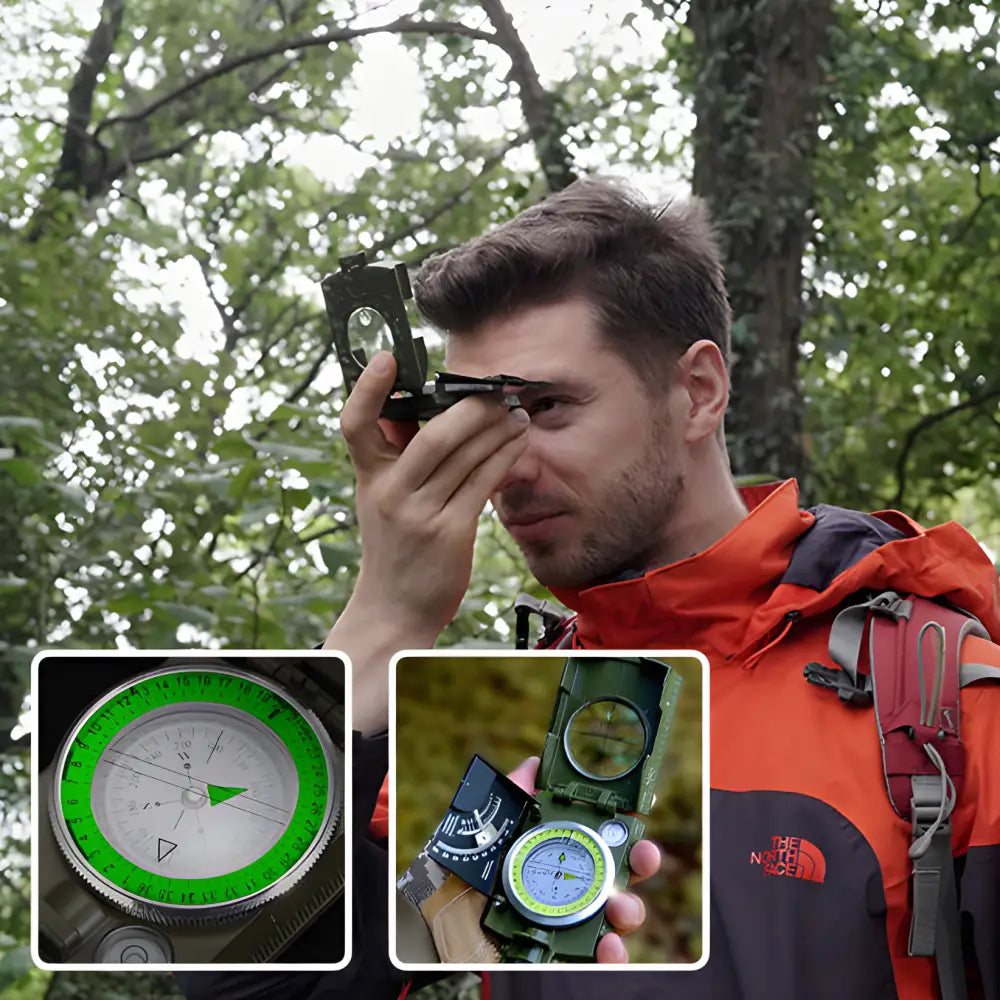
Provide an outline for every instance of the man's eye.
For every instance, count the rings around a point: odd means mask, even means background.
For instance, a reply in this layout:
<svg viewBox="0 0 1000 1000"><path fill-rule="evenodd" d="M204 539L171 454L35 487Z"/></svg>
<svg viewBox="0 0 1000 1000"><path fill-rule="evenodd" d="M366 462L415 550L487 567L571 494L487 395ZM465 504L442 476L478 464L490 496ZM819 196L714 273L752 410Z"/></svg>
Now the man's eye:
<svg viewBox="0 0 1000 1000"><path fill-rule="evenodd" d="M536 413L551 411L561 404L563 401L554 397L544 397L539 399L532 405L531 410L532 415Z"/></svg>

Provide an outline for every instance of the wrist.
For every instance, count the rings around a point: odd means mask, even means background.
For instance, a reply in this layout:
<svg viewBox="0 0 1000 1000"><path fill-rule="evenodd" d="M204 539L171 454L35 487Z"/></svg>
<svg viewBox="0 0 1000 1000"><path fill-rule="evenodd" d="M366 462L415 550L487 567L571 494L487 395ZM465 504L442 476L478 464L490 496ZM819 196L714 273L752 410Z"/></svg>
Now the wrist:
<svg viewBox="0 0 1000 1000"><path fill-rule="evenodd" d="M358 653L377 652L386 656L386 662L397 652L404 649L433 648L442 629L416 614L411 615L404 609L365 596L359 585L329 632L323 645L323 649L339 649L354 658L355 654L345 644L358 648Z"/></svg>
<svg viewBox="0 0 1000 1000"><path fill-rule="evenodd" d="M389 661L400 650L433 648L438 632L424 623L414 623L385 607L363 600L356 591L324 642L323 649L342 651L350 658L352 669L352 727L364 736L370 736L384 731L388 724L389 681Z"/></svg>

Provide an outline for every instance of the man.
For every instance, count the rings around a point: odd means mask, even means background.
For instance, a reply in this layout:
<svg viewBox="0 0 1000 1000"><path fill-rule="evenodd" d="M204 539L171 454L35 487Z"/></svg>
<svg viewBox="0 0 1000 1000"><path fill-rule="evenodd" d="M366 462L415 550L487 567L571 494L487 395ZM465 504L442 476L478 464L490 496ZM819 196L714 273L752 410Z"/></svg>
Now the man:
<svg viewBox="0 0 1000 1000"><path fill-rule="evenodd" d="M906 956L909 831L888 806L872 712L851 710L801 677L805 663L825 661L833 612L849 595L867 586L947 596L1000 634L996 572L973 540L954 524L924 531L900 514L881 519L823 508L800 512L795 483L741 492L732 483L721 424L729 398L729 312L721 267L707 221L696 204L657 211L613 183L581 181L493 231L425 264L414 287L417 303L427 320L447 334L448 370L470 375L508 373L551 385L521 396L522 410L477 397L462 401L418 430L377 420L395 376L391 356L374 357L345 406L340 423L355 465L362 557L357 586L325 645L348 652L354 666L355 727L369 738L387 724L387 661L399 649L430 647L456 611L469 582L477 519L489 499L538 579L577 614L573 643L583 648L699 648L711 662L711 957L703 971L676 974L498 973L491 975L492 998L641 996L729 998L935 997L933 962ZM962 692L962 720L968 756L962 800L953 817L970 962L987 998L1000 1000L1000 797L987 778L1000 755L1000 689L985 685ZM775 838L815 844L825 863L824 881L777 877L759 861ZM1000 665L1000 650L981 640L977 661ZM624 944L612 934L613 958L624 959Z"/></svg>
<svg viewBox="0 0 1000 1000"><path fill-rule="evenodd" d="M694 204L657 211L613 184L587 180L574 185L484 236L427 263L415 281L415 300L428 321L447 335L447 370L478 376L504 372L551 385L522 396L523 412L481 399L464 400L417 431L376 419L395 374L390 356L374 358L344 408L341 425L357 471L357 512L364 545L357 587L326 645L349 652L355 667L356 725L369 734L385 728L388 658L401 648L430 647L456 611L469 581L477 518L488 498L540 582L577 613L575 643L586 648L698 648L710 658L712 728L711 959L701 972L669 975L632 972L611 982L591 974L493 975L492 997L619 994L697 997L928 998L936 995L934 962L907 956L910 831L889 806L872 712L847 710L835 696L803 680L805 663L830 663L827 645L834 613L855 592L869 588L945 597L979 617L993 635L1000 635L997 573L974 540L953 523L925 531L899 513L878 518L830 508L800 511L794 482L740 492L732 483L721 424L729 399L729 314L721 266L706 218ZM1000 798L995 773L1000 754L1000 687L984 684L962 691L962 723L967 752L966 783L953 819L967 957L974 989L1000 1000ZM826 871L812 880L776 877L761 855L793 838L815 845ZM1000 665L1000 649L977 638L973 659Z"/></svg>

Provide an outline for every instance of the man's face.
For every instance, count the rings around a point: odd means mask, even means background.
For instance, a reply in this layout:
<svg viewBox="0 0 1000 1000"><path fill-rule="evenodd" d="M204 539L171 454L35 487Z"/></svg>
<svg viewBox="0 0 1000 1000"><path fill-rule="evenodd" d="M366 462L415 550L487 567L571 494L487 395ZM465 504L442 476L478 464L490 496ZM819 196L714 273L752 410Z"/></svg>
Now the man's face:
<svg viewBox="0 0 1000 1000"><path fill-rule="evenodd" d="M654 401L629 364L606 344L586 301L572 299L492 320L473 332L449 338L447 370L474 376L505 374L552 383L551 388L518 394L531 418L528 447L491 499L500 519L523 552L534 575L549 588L579 588L603 582L628 569L641 570L656 565L683 490L686 452L680 427L684 413L682 398L664 371L662 396Z"/></svg>

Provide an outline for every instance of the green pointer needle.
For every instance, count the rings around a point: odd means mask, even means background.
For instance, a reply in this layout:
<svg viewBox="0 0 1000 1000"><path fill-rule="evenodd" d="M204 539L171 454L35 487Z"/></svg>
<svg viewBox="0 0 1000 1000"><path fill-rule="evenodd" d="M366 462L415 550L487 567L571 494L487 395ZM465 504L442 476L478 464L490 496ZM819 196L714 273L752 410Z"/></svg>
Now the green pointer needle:
<svg viewBox="0 0 1000 1000"><path fill-rule="evenodd" d="M207 789L210 801L210 805L214 806L224 802L233 797L246 791L246 788L241 788L208 784Z"/></svg>
<svg viewBox="0 0 1000 1000"><path fill-rule="evenodd" d="M574 880L579 878L580 876L568 873L563 873L563 880Z"/></svg>

